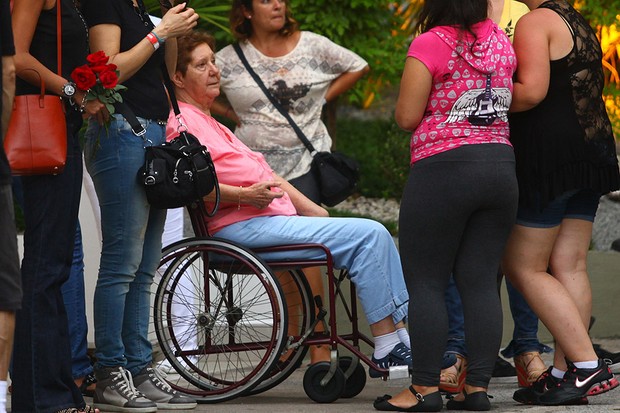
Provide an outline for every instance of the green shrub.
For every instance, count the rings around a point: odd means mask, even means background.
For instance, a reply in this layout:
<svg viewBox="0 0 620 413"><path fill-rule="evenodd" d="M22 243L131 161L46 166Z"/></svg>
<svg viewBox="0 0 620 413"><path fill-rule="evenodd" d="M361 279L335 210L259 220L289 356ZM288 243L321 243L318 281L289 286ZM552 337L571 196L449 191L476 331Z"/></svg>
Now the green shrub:
<svg viewBox="0 0 620 413"><path fill-rule="evenodd" d="M364 120L340 117L337 122L335 135L336 149L353 157L360 163L361 175L359 186L360 195L375 198L393 198L400 199L408 175L410 156L409 144L410 140L410 133L400 129L393 120L378 119Z"/></svg>
<svg viewBox="0 0 620 413"><path fill-rule="evenodd" d="M603 97L606 104L606 108L610 118L612 124L613 130L616 140L620 140L620 89L614 85L610 85L604 89Z"/></svg>

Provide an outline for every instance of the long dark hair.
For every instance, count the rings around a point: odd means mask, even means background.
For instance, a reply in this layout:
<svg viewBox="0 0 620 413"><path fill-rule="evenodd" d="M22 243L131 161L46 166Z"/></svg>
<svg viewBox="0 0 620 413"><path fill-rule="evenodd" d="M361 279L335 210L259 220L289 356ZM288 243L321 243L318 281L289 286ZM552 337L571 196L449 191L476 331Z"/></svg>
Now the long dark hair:
<svg viewBox="0 0 620 413"><path fill-rule="evenodd" d="M238 40L245 40L252 36L252 26L250 20L246 19L245 15L243 14L244 10L253 11L252 0L233 0L229 18L230 26L233 36ZM290 2L285 0L286 11L285 16L286 22L280 31L280 35L285 36L290 36L298 30L298 23L292 16L290 8Z"/></svg>
<svg viewBox="0 0 620 413"><path fill-rule="evenodd" d="M426 0L424 3L417 16L417 23L415 29L415 33L423 33L437 26L455 26L462 30L473 34L471 28L474 24L482 21L486 19L488 15L488 0Z"/></svg>

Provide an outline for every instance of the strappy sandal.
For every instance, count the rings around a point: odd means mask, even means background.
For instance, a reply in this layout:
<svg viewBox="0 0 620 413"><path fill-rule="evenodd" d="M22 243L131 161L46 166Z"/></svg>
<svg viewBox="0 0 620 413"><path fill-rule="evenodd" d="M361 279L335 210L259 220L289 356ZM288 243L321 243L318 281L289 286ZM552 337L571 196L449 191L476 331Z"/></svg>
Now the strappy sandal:
<svg viewBox="0 0 620 413"><path fill-rule="evenodd" d="M84 407L80 408L68 408L60 410L54 413L96 413L97 409L89 405L85 405Z"/></svg>
<svg viewBox="0 0 620 413"><path fill-rule="evenodd" d="M466 360L462 355L457 355L457 362L453 366L441 371L439 389L441 391L453 394L462 392L465 383L466 373Z"/></svg>
<svg viewBox="0 0 620 413"><path fill-rule="evenodd" d="M373 404L374 408L380 411L414 412L437 412L441 410L443 406L443 401L439 391L423 396L412 387L414 386L409 386L408 389L416 398L418 403L408 408L398 407L388 402L392 397L391 395L385 395L376 399Z"/></svg>
<svg viewBox="0 0 620 413"><path fill-rule="evenodd" d="M514 361L517 373L519 387L528 387L538 379L547 369L545 364L541 357L540 353L536 351L527 352L514 356Z"/></svg>

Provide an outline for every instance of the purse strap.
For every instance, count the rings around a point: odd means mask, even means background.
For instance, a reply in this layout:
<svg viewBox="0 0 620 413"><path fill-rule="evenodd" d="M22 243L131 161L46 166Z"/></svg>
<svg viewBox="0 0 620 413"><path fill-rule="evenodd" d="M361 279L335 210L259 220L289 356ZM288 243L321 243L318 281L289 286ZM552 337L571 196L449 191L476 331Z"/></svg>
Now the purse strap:
<svg viewBox="0 0 620 413"><path fill-rule="evenodd" d="M261 89L266 96L274 106L287 120L299 138L306 147L313 157L317 151L307 138L303 132L291 117L287 111L282 107L275 97L271 94L262 81L250 65L240 47L239 43L234 43L233 47L246 69Z"/></svg>
<svg viewBox="0 0 620 413"><path fill-rule="evenodd" d="M130 125L133 132L136 136L142 136L147 132L141 125L132 109L124 102L116 102L114 105L116 112L122 115ZM166 89L176 117L179 118L181 113L176 97L171 79L170 78L166 64L163 62L160 68L164 85ZM181 125L185 126L180 118L179 120Z"/></svg>
<svg viewBox="0 0 620 413"><path fill-rule="evenodd" d="M57 16L57 69L58 75L62 77L62 35L61 8L61 4L62 0L56 0Z"/></svg>

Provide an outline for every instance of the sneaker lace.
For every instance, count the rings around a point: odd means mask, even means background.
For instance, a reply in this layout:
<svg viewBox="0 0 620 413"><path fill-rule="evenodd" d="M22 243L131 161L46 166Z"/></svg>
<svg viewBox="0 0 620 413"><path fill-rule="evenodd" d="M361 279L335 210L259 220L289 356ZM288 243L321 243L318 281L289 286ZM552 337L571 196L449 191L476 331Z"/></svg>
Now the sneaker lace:
<svg viewBox="0 0 620 413"><path fill-rule="evenodd" d="M121 367L116 371L110 372L113 377L112 381L116 386L123 396L130 400L134 400L143 396L134 386L131 374L126 370Z"/></svg>
<svg viewBox="0 0 620 413"><path fill-rule="evenodd" d="M411 359L411 352L406 346L402 346L394 350L396 354L397 355L404 360L408 360Z"/></svg>
<svg viewBox="0 0 620 413"><path fill-rule="evenodd" d="M168 384L166 380L166 374L163 372L156 368L151 368L152 378L152 382L158 387L167 393L172 394L176 393Z"/></svg>

